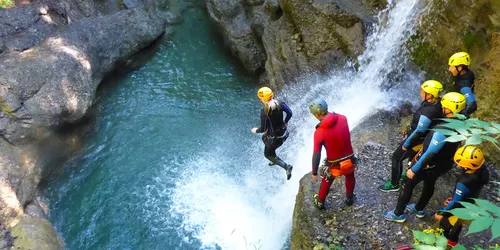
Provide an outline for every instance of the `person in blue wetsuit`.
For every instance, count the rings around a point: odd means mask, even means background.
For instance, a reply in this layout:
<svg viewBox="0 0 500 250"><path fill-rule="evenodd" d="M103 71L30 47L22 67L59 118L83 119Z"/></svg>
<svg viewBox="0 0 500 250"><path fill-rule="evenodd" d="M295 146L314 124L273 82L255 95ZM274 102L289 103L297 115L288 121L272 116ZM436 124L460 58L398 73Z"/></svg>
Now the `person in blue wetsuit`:
<svg viewBox="0 0 500 250"><path fill-rule="evenodd" d="M271 89L267 87L263 87L258 90L258 96L264 105L264 107L261 111L260 116L261 125L257 129L257 127L252 128L252 133L263 133L262 140L265 146L264 153L265 157L270 161L269 165L278 165L286 170L287 179L288 181L291 177L293 167L285 162L276 155L276 149L280 147L289 135L287 128L288 122L291 118L293 114L290 108L283 102L274 99L274 95ZM283 111L287 115L283 119Z"/></svg>
<svg viewBox="0 0 500 250"><path fill-rule="evenodd" d="M455 92L459 92L466 97L467 108L462 112L468 119L472 113L477 110L477 105L476 100L474 94L474 85L475 75L469 68L471 61L469 54L465 52L459 52L452 55L449 59L449 71L454 78L454 82Z"/></svg>
<svg viewBox="0 0 500 250"><path fill-rule="evenodd" d="M473 198L478 198L482 188L489 182L489 173L487 167L483 164L485 160L484 156L481 150L477 147L468 145L470 146L464 146L458 149L455 154L454 159L455 162L462 172L456 185L452 199L448 203L445 207L441 209L435 214L435 218L440 222L440 227L443 228L445 237L448 239L448 245L453 247L457 245L459 237L462 227L466 222L449 213L449 210L456 208L463 208L463 206L460 202L465 202L474 203Z"/></svg>
<svg viewBox="0 0 500 250"><path fill-rule="evenodd" d="M392 163L391 180L386 183L379 186L378 189L383 192L391 192L399 190L399 181L403 171L403 161L408 158L412 159L414 157L421 147L425 137L431 128L433 128L439 121L436 119L442 117L442 108L440 102L440 95L443 90L443 86L440 82L433 80L427 80L421 86L420 95L422 102L418 110L414 113L410 127L409 135L398 145L392 156Z"/></svg>
<svg viewBox="0 0 500 250"><path fill-rule="evenodd" d="M403 211L406 209L415 214L419 218L425 217L424 209L433 195L436 181L438 178L446 173L452 168L453 162L453 156L459 146L460 142L451 142L445 141L446 137L444 134L433 130L425 138L421 154L418 159L418 161L407 170L407 178L404 182L403 189L399 196L396 209L384 213L383 215L386 220L397 222L404 222L406 218ZM451 92L444 95L441 101L443 115L448 118L454 118L456 113L461 112L466 106L465 98L462 94L455 92ZM419 182L423 182L423 188L421 196L417 203L408 205L415 187ZM435 129L446 129L451 130L448 127L437 125Z"/></svg>

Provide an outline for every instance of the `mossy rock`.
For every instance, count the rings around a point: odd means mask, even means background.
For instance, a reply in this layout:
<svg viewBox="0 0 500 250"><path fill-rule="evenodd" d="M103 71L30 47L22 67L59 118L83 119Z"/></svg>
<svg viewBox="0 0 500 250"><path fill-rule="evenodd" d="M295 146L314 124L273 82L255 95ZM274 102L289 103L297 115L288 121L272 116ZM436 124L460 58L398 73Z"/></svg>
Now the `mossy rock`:
<svg viewBox="0 0 500 250"><path fill-rule="evenodd" d="M64 249L63 243L55 230L52 225L49 221L45 219L33 218L25 217L14 227L12 228L11 233L14 238L15 236L14 244L12 249L21 250L60 250Z"/></svg>

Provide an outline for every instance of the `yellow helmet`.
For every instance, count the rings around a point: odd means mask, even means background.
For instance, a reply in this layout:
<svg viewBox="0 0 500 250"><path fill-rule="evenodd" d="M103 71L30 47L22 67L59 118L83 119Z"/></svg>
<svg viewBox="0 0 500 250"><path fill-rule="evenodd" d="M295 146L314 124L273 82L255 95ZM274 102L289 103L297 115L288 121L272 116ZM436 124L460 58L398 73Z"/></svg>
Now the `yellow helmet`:
<svg viewBox="0 0 500 250"><path fill-rule="evenodd" d="M466 66L470 65L471 61L469 54L465 52L460 52L453 54L449 59L449 65L452 66L466 65Z"/></svg>
<svg viewBox="0 0 500 250"><path fill-rule="evenodd" d="M270 101L273 97L274 95L271 89L267 87L263 87L259 89L258 92L257 96L258 96L260 100L265 101Z"/></svg>
<svg viewBox="0 0 500 250"><path fill-rule="evenodd" d="M456 152L454 156L454 160L456 164L460 167L465 169L466 170L471 170L475 171L481 167L485 160L483 153L480 148L473 146L467 145L459 148Z"/></svg>
<svg viewBox="0 0 500 250"><path fill-rule="evenodd" d="M449 92L442 97L441 102L442 107L444 107L449 109L453 112L455 113L459 113L460 112L466 108L466 101L465 97L461 94L456 92Z"/></svg>
<svg viewBox="0 0 500 250"><path fill-rule="evenodd" d="M425 81L421 86L422 90L427 93L430 94L436 98L438 98L440 95L443 89L443 85L439 82L435 80L427 80L429 81Z"/></svg>

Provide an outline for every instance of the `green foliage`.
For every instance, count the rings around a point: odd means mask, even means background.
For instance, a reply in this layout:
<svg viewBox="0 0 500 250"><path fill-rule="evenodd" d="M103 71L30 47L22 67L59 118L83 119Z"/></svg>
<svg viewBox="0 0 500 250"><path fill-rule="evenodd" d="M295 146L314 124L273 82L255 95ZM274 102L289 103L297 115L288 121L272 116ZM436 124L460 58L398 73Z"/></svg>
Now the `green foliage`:
<svg viewBox="0 0 500 250"><path fill-rule="evenodd" d="M16 4L11 0L0 0L0 8L7 8L12 7Z"/></svg>
<svg viewBox="0 0 500 250"><path fill-rule="evenodd" d="M447 241L446 237L442 235L442 230L435 230L437 231L430 229L432 230L424 230L424 232L416 230L412 230L416 243L412 246L414 246L416 250L442 250L446 249L447 245Z"/></svg>
<svg viewBox="0 0 500 250"><path fill-rule="evenodd" d="M487 230L491 227L492 235L492 240L500 236L500 207L499 207L487 200L479 199L474 199L475 204L470 203L466 202L460 202L465 208L456 208L448 211L459 218L463 220L470 220L471 222L468 232L465 234L467 235Z"/></svg>
<svg viewBox="0 0 500 250"><path fill-rule="evenodd" d="M465 120L442 118L445 123L441 125L453 130L439 129L431 129L437 132L441 133L447 137L444 141L453 142L465 141L465 145L478 145L486 141L493 143L499 150L498 143L499 143L497 139L500 135L500 124L493 122L489 123L475 118ZM458 114L454 114L460 118L465 118L465 116Z"/></svg>

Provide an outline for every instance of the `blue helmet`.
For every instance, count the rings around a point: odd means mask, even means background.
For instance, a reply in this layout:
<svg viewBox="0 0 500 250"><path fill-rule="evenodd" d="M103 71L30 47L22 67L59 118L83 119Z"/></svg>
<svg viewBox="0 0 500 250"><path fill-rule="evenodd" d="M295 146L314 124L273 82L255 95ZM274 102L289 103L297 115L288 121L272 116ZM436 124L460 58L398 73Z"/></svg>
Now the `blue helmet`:
<svg viewBox="0 0 500 250"><path fill-rule="evenodd" d="M317 98L309 104L310 113L311 112L314 116L314 114L323 115L327 113L328 111L328 105L325 100L322 100L324 99L317 97L319 98Z"/></svg>

